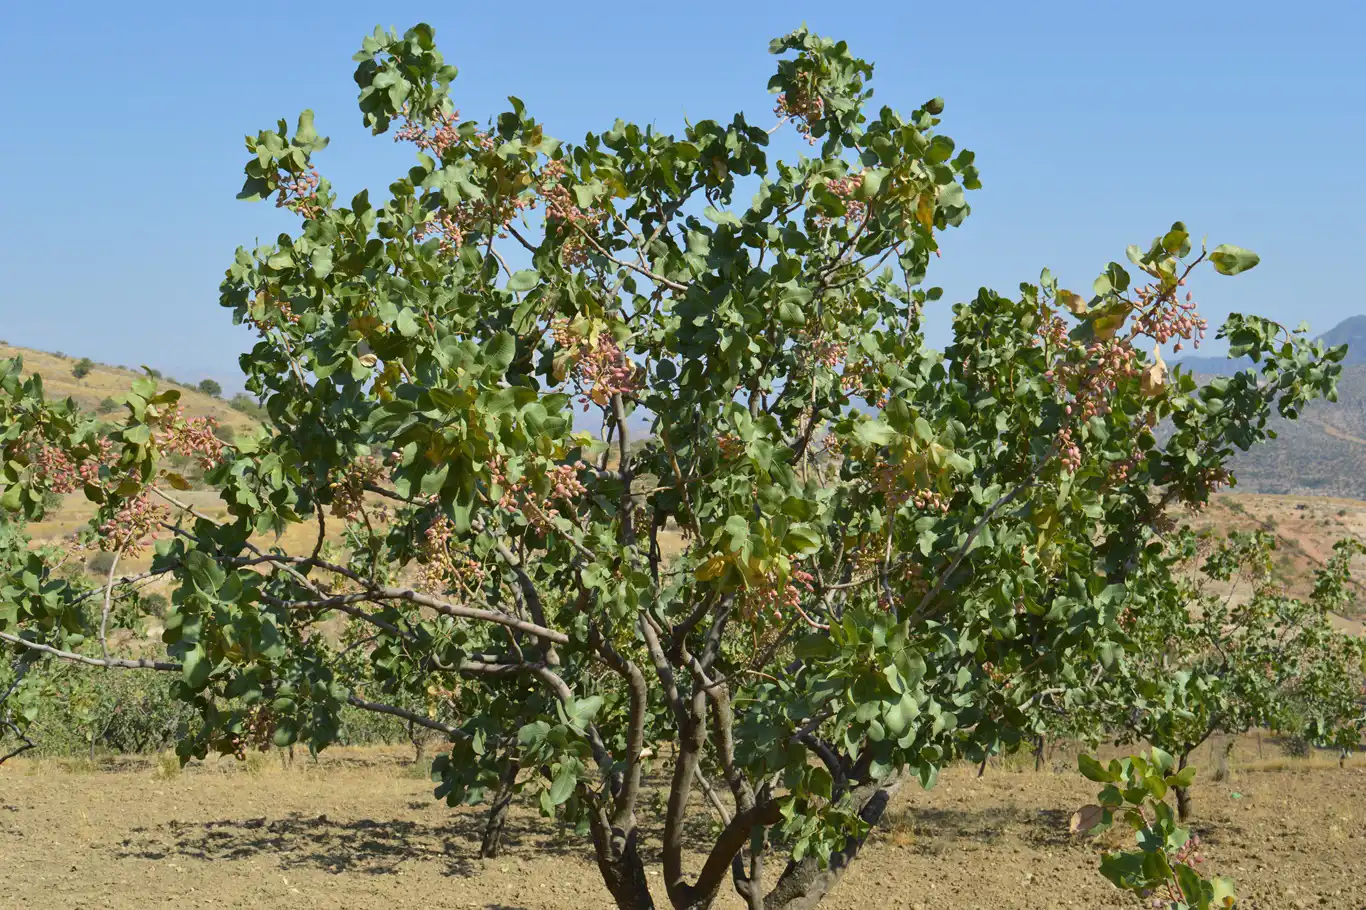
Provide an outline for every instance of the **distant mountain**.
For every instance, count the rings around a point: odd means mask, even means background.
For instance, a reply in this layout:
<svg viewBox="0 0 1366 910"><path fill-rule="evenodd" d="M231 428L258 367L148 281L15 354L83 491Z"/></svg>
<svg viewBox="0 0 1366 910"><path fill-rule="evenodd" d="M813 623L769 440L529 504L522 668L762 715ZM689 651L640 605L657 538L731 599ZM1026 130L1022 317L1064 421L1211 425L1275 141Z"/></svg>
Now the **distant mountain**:
<svg viewBox="0 0 1366 910"><path fill-rule="evenodd" d="M1224 357L1184 357L1176 362L1185 371L1199 375L1214 376L1228 376L1254 365L1248 358L1231 359Z"/></svg>

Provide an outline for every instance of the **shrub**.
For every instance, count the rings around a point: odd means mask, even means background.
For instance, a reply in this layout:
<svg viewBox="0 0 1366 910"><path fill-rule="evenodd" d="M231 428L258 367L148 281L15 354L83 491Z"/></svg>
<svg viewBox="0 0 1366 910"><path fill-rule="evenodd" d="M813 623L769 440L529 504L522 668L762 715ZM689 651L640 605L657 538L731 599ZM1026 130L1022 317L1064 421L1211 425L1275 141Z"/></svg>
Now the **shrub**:
<svg viewBox="0 0 1366 910"><path fill-rule="evenodd" d="M79 381L84 380L94 370L94 364L89 357L78 360L72 367L71 374Z"/></svg>
<svg viewBox="0 0 1366 910"><path fill-rule="evenodd" d="M262 420L267 416L265 410L249 396L243 393L238 393L228 402L232 408L255 419Z"/></svg>
<svg viewBox="0 0 1366 910"><path fill-rule="evenodd" d="M212 379L204 379L198 384L197 389L202 393L216 398L221 396L222 392L222 387L218 382Z"/></svg>
<svg viewBox="0 0 1366 910"><path fill-rule="evenodd" d="M111 413L115 411L119 408L119 404L111 397L106 397L99 402L97 409L97 413L103 415Z"/></svg>
<svg viewBox="0 0 1366 910"><path fill-rule="evenodd" d="M115 554L108 551L97 551L86 562L87 569L93 574L102 577L107 576L115 564Z"/></svg>

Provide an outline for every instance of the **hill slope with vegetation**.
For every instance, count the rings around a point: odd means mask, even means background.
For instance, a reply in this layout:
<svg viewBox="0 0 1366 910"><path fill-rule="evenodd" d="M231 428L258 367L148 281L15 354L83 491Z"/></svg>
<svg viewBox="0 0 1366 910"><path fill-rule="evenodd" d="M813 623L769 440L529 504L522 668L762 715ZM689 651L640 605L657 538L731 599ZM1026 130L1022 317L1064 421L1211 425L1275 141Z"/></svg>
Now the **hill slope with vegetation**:
<svg viewBox="0 0 1366 910"><path fill-rule="evenodd" d="M98 414L112 413L117 407L116 399L129 390L131 382L144 374L139 370L105 364L59 352L45 352L0 342L0 360L18 357L23 359L24 375L39 374L50 398L71 397L84 410ZM247 431L258 425L256 404L249 396L239 395L230 401L201 390L198 385L182 383L170 377L160 376L159 383L179 390L186 414L196 417L207 417L235 432ZM211 391L218 384L209 381Z"/></svg>

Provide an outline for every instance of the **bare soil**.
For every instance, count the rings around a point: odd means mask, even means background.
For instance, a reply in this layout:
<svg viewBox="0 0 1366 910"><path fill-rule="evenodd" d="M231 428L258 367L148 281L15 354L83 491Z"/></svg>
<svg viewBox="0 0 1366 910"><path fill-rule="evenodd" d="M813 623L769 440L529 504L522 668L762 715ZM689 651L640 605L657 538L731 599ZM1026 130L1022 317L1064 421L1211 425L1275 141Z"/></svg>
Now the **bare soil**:
<svg viewBox="0 0 1366 910"><path fill-rule="evenodd" d="M0 770L0 906L20 908L288 907L293 908L370 908L421 907L532 910L609 906L586 843L519 806L510 818L506 854L495 861L477 859L482 814L434 802L429 782L395 750L336 750L317 764L304 759L285 769L272 757L256 756L245 765L224 761L176 772L173 760L125 760L92 770L55 761L13 761ZM1076 774L1069 760L1036 774L1029 763L1007 761L1004 767L949 769L934 790L904 789L884 825L825 905L834 909L971 908L1002 910L1137 907L1140 903L1115 891L1095 870L1103 844L1081 841L1066 833L1070 813L1093 797L1096 788ZM1255 738L1236 753L1254 760L1222 784L1204 778L1195 786L1196 830L1206 842L1209 869L1236 878L1242 908L1366 908L1366 763L1274 758L1259 762ZM699 867L706 832L699 830L692 865ZM732 894L724 894L718 907L739 908Z"/></svg>

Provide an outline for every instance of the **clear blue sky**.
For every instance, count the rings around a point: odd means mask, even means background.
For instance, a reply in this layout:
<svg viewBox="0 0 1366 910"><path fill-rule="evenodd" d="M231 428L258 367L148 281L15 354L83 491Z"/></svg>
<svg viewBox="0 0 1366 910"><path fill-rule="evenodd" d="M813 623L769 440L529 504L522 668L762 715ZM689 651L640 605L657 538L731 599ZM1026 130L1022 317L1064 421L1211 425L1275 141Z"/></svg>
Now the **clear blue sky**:
<svg viewBox="0 0 1366 910"><path fill-rule="evenodd" d="M252 341L217 305L216 287L235 247L290 227L271 205L236 202L245 155L241 137L310 106L332 144L318 162L345 198L367 184L379 191L408 164L410 151L367 135L355 107L351 55L372 26L431 21L447 58L462 70L453 92L465 117L497 114L516 93L556 136L574 141L620 116L676 130L685 116L724 118L741 109L755 122L770 122L767 40L805 21L877 63L875 101L908 110L935 94L947 99L944 130L977 154L984 182L966 226L946 237L944 258L929 277L957 301L984 284L1009 292L1048 264L1070 286L1086 286L1105 263L1181 218L1199 235L1256 249L1264 263L1236 280L1211 275L1196 288L1212 325L1232 308L1325 328L1366 308L1355 274L1366 250L1366 11L1357 3L1054 2L928 3L900 2L466 3L15 3L7 14L9 87L0 98L0 340L118 363L148 363L182 379L214 378L238 388L236 355Z"/></svg>

